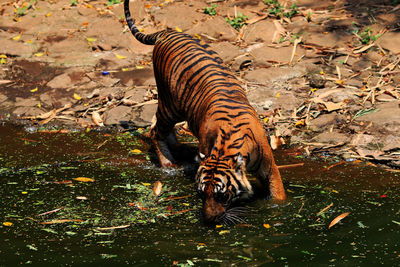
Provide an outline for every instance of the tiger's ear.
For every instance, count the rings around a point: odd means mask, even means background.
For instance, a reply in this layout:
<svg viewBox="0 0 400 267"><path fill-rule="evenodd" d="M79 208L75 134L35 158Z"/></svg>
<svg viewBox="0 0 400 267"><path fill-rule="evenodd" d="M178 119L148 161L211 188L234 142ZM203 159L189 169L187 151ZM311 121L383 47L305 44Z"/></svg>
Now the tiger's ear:
<svg viewBox="0 0 400 267"><path fill-rule="evenodd" d="M198 163L200 163L201 160L202 162L205 158L206 157L203 153L199 152L199 154L195 156L195 161Z"/></svg>

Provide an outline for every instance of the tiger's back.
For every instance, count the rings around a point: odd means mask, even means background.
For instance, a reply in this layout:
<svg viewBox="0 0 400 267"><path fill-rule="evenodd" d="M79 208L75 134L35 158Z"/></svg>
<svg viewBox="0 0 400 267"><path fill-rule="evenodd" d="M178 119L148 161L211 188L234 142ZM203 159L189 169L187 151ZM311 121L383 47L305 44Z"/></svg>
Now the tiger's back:
<svg viewBox="0 0 400 267"><path fill-rule="evenodd" d="M231 109L246 109L252 116L256 116L255 111L249 104L244 91L235 77L223 63L222 59L206 44L185 34L166 30L164 36L156 41L153 53L153 59L155 78L156 78L159 96L165 104L163 113L172 119L188 121L190 127L194 134L198 137L200 127L204 120L206 115L210 116L210 109L225 108L229 105ZM226 118L221 118L221 120L226 120ZM220 115L225 114L221 111Z"/></svg>

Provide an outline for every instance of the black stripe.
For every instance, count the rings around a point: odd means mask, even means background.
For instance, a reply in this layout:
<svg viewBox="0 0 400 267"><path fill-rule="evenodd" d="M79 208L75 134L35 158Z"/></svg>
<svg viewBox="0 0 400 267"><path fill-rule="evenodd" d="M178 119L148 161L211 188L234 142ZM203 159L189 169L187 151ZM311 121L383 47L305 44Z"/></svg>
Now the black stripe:
<svg viewBox="0 0 400 267"><path fill-rule="evenodd" d="M215 121L231 121L231 119L223 117L218 117L220 118L216 118Z"/></svg>
<svg viewBox="0 0 400 267"><path fill-rule="evenodd" d="M227 116L231 118L236 118L243 115L247 114L251 115L253 114L247 111L242 111L234 115L230 114Z"/></svg>
<svg viewBox="0 0 400 267"><path fill-rule="evenodd" d="M249 123L247 122L243 122L245 123L241 123L233 126L235 129L236 127L236 129L241 127L245 125L249 125Z"/></svg>
<svg viewBox="0 0 400 267"><path fill-rule="evenodd" d="M245 143L241 142L243 143L236 144L232 144L228 146L228 149L234 148L235 149L240 149L243 145Z"/></svg>

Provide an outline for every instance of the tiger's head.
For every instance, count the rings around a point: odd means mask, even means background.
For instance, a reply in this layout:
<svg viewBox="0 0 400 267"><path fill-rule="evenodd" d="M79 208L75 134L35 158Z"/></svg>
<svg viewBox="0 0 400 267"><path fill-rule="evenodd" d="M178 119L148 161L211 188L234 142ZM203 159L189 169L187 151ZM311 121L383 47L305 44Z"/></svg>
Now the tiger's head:
<svg viewBox="0 0 400 267"><path fill-rule="evenodd" d="M204 219L207 224L215 224L219 223L228 224L234 223L238 221L242 221L238 215L239 209L235 208L230 209L231 204L245 194L252 194L252 188L246 177L245 170L245 165L243 157L240 153L232 156L218 157L213 154L207 157L200 153L199 155L200 161L200 165L196 175L197 189L203 201L203 207L202 211Z"/></svg>

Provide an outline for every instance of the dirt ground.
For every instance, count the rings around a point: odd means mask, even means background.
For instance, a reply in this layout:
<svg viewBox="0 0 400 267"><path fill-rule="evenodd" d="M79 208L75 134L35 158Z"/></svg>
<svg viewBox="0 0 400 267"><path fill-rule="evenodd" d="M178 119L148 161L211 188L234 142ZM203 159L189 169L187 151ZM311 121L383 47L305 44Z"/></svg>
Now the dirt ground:
<svg viewBox="0 0 400 267"><path fill-rule="evenodd" d="M169 27L192 35L211 45L242 82L250 101L259 113L271 138L272 147L281 141L300 146L308 153L333 153L348 161L362 159L394 169L400 168L400 5L399 1L364 0L360 1L300 0L296 1L252 0L248 1L217 0L211 1L131 0L131 11L140 30L149 33ZM101 1L63 0L31 1L1 1L0 8L0 119L39 125L43 127L85 128L149 126L157 104L157 92L153 76L151 58L152 47L141 44L133 38L124 21L123 6L116 0Z"/></svg>

